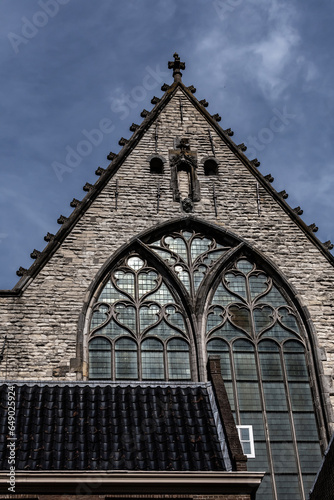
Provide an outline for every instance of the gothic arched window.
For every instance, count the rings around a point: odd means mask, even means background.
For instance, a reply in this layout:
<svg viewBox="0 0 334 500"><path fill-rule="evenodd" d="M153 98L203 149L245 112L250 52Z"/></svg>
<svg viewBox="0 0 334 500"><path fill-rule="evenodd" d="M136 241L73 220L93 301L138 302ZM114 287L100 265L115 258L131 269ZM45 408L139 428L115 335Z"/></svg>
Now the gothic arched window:
<svg viewBox="0 0 334 500"><path fill-rule="evenodd" d="M91 322L91 328L89 346L89 375L91 379L138 380L191 380L190 355L190 339L180 301L176 299L158 272L137 255L132 255L127 258L111 273L94 306Z"/></svg>
<svg viewBox="0 0 334 500"><path fill-rule="evenodd" d="M304 324L282 281L275 281L268 265L264 263L264 269L249 258L252 252L246 249L248 257L241 255L242 244L231 235L192 230L188 228L161 233L159 237L144 236L109 273L93 304L89 340L89 371L91 379L161 381L174 382L196 380L206 380L205 359L212 354L220 356L222 374L236 423L240 426L253 426L254 448L248 461L248 470L263 470L267 473L257 493L258 500L304 499L312 483L321 457L318 432L323 416L314 410L315 393L311 393L312 356Z"/></svg>
<svg viewBox="0 0 334 500"><path fill-rule="evenodd" d="M266 470L267 474L257 494L257 498L265 500L299 498L304 498L311 486L321 457L318 434L305 354L307 345L300 320L294 307L278 290L271 277L243 256L222 274L209 306L207 317L207 353L220 356L222 374L237 425L252 425L255 443L255 458L248 460L248 470Z"/></svg>

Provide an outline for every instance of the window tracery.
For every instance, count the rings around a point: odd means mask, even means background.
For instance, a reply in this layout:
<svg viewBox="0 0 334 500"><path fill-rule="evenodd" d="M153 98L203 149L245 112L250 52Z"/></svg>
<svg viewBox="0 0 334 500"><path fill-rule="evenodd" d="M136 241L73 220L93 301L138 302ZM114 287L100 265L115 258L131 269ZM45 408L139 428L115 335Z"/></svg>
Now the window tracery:
<svg viewBox="0 0 334 500"><path fill-rule="evenodd" d="M166 235L148 246L161 257L176 274L184 286L190 296L195 297L199 287L203 279L209 271L214 263L228 251L231 247L220 244L213 238L209 238L201 234L194 231L182 231Z"/></svg>
<svg viewBox="0 0 334 500"><path fill-rule="evenodd" d="M177 302L160 274L137 255L132 255L123 261L110 276L94 306L92 315L89 348L89 356L90 378L123 379L185 379L190 380L190 340L181 306ZM182 351L182 366L177 367L173 360L177 359ZM173 351L173 358L169 355Z"/></svg>
<svg viewBox="0 0 334 500"><path fill-rule="evenodd" d="M260 500L282 500L286 491L302 499L313 481L315 457L320 458L319 439L306 355L308 349L303 324L293 304L277 286L270 274L245 256L240 256L232 263L231 256L236 243L230 238L219 239L195 230L185 229L166 233L157 239L145 240L146 257L133 252L123 259L110 274L93 308L89 338L89 356L90 378L95 379L163 381L191 380L196 366L195 357L202 354L194 347L196 327L198 340L206 338L207 354L220 355L222 374L236 424L252 426L255 445L255 458L250 458L247 465L250 470L264 470L268 471L257 495ZM210 304L205 306L206 328L201 332L200 320L196 326L189 317L197 318L199 306L203 310L203 297L209 294ZM226 269L217 277L215 269L221 268L226 257ZM166 264L162 275L158 268L162 270L161 260Z"/></svg>
<svg viewBox="0 0 334 500"><path fill-rule="evenodd" d="M248 461L248 470L268 470L267 475L257 494L260 500L285 499L285 491L297 498L304 497L314 480L316 457L321 457L317 428L306 360L306 345L297 312L276 287L271 277L246 258L239 258L232 267L223 273L208 310L207 321L207 354L220 355L222 375L237 425L253 425L256 457Z"/></svg>

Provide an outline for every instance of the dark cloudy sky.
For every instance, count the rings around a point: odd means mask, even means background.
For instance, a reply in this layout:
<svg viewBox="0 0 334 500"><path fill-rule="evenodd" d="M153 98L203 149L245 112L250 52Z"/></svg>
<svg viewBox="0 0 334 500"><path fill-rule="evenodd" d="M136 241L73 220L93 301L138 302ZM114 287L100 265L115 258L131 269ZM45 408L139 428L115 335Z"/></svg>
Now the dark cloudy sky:
<svg viewBox="0 0 334 500"><path fill-rule="evenodd" d="M150 98L162 95L161 83L173 81L166 64L176 50L187 64L182 81L196 87L198 99L206 98L210 104L208 111L222 115L221 126L235 130L234 142L246 142L250 159L256 156L261 162L260 172L273 174L275 189L289 192L288 202L294 207L300 205L304 212L303 218L309 224L315 222L320 227L317 235L321 241L334 240L334 63L334 1L325 0L117 0L0 0L1 42L0 46L1 104L0 139L1 145L0 222L0 288L12 288L17 280L16 269L31 266L30 252L35 248L41 251L45 245L43 238L47 232L54 233L60 228L56 221L60 214L67 216L71 211L69 204L73 197L80 199L85 195L82 188L86 181L94 183L97 178L94 173L98 166L106 167L108 151L119 152L118 140L122 136L130 138L129 125L141 122L140 113L143 108L151 109ZM83 142L91 131L101 126L101 121L108 126L101 135L90 136L96 143L86 150ZM79 149L81 153L74 158L66 155Z"/></svg>

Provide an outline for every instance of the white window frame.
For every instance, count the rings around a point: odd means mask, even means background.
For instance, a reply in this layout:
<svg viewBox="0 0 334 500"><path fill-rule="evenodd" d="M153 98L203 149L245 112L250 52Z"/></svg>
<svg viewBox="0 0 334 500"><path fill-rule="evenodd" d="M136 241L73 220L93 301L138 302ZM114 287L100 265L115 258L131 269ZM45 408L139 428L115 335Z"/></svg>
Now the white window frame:
<svg viewBox="0 0 334 500"><path fill-rule="evenodd" d="M239 438L239 439L244 452L244 448L243 444L245 443L249 443L251 452L249 453L243 453L249 458L255 458L255 450L253 434L253 426L251 425L239 425L235 426L237 427ZM247 429L249 433L249 439L245 440L246 439L242 440L241 437L241 430L243 429Z"/></svg>

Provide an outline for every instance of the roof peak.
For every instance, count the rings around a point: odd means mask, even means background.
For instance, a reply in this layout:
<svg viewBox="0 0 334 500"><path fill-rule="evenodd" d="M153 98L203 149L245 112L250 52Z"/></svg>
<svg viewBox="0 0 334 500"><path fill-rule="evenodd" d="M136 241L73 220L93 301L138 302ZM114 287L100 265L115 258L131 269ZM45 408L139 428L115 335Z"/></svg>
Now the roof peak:
<svg viewBox="0 0 334 500"><path fill-rule="evenodd" d="M175 52L173 55L174 59L174 61L169 61L168 63L168 67L169 69L173 69L173 72L174 82L182 82L182 74L180 70L184 70L185 68L185 62L181 62L180 59L179 55Z"/></svg>

